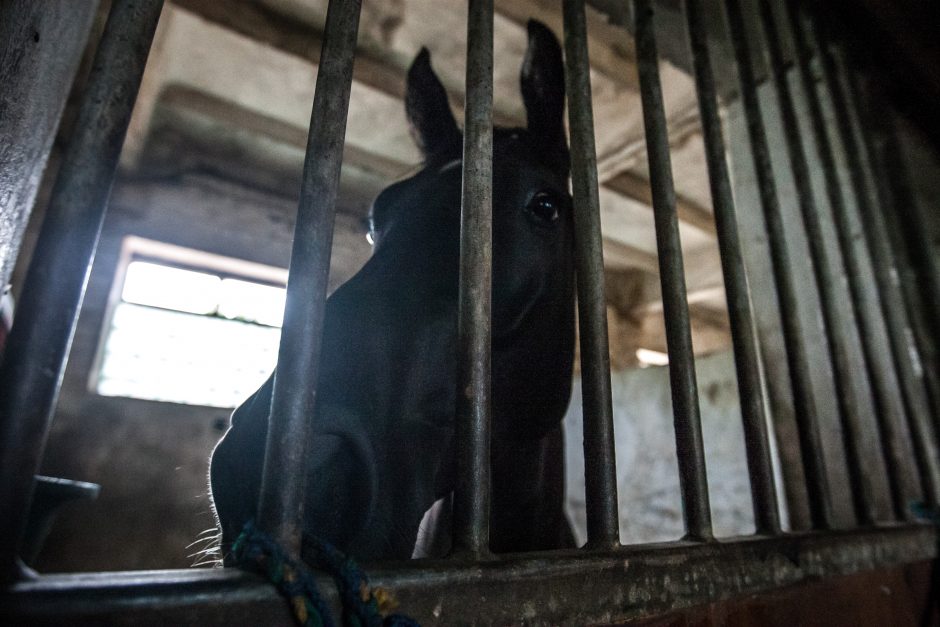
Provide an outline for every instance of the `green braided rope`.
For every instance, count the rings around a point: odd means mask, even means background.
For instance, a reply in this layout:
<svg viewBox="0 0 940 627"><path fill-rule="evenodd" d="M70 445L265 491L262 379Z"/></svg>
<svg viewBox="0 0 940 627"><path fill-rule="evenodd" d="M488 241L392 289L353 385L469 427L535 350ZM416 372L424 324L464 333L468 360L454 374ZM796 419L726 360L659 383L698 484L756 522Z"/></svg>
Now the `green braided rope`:
<svg viewBox="0 0 940 627"><path fill-rule="evenodd" d="M254 526L250 520L232 546L232 552L237 564L242 568L251 569L264 575L289 602L297 623L304 627L334 627L335 624L328 608L320 596L314 577L304 566L289 558L280 546L266 534Z"/></svg>
<svg viewBox="0 0 940 627"><path fill-rule="evenodd" d="M314 577L304 564L289 558L279 544L249 521L232 546L232 552L238 565L263 573L289 601L298 624L304 627L335 627L333 617L320 595ZM346 627L418 627L418 623L407 616L389 613L394 607L394 601L384 589L371 587L367 577L354 561L324 540L307 538L304 543L313 549L313 564L329 573L336 583L343 606L343 622Z"/></svg>

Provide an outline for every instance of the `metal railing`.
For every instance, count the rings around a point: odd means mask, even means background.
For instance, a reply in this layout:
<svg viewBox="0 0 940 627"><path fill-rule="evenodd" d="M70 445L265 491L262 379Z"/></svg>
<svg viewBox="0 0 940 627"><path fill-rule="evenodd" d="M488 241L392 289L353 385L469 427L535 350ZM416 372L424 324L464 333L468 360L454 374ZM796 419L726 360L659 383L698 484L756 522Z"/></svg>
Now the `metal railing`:
<svg viewBox="0 0 940 627"><path fill-rule="evenodd" d="M936 365L921 358L938 352L929 325L922 319L923 299L936 303L936 276L926 297L909 281L919 249L904 247L911 220L895 206L905 203L903 186L882 174L898 162L892 130L866 118L865 95L840 46L794 3L759 0L756 20L749 23L738 0L723 2L737 81L735 98L741 102L769 243L811 515L812 532L782 533L758 343L729 172L711 44L723 35L706 29L709 2L684 0L682 8L689 39L734 348L756 534L726 542L714 542L668 136L659 77L654 2L635 0L632 4L668 345L675 431L686 536L681 541L659 545L620 547L601 233L584 1L564 0L563 9L575 217L589 544L581 550L495 557L488 555L489 489L493 1L469 1L460 282L458 436L454 556L448 560L379 567L372 580L395 589L404 609L424 621L452 622L461 610L485 621L615 620L765 590L816 576L843 574L937 556L934 529L913 521L910 504L922 495L928 506L937 505L940 479L937 456ZM27 621L69 615L75 623L114 620L137 623L158 608L160 621L220 624L235 619L289 619L275 592L250 575L232 571L100 574L23 579L14 560L24 528L32 482L45 441L116 164L162 1L115 0L82 104L77 135L65 154L0 375L0 563L8 585L0 594L0 610ZM360 8L358 0L330 1L312 114L259 508L259 522L295 554L299 552L308 415L312 412L337 192ZM796 182L800 224L805 230L839 402L856 524L851 530L834 530L832 494L813 391L807 331L797 312L800 296L765 121L777 111L784 122L786 154ZM879 516L861 441L865 426L857 419L864 403L874 404L881 450L889 473L893 515ZM826 206L821 208L810 184L810 150L822 167ZM918 473L914 481L909 476L904 441L914 444ZM768 110L758 94L765 79L773 88L776 109ZM841 303L839 267L844 269L851 303ZM832 222L838 245L827 245L824 218ZM847 184L835 158L840 146L848 166ZM804 104L809 121L799 117L796 102ZM765 74L757 67L758 52L766 58Z"/></svg>

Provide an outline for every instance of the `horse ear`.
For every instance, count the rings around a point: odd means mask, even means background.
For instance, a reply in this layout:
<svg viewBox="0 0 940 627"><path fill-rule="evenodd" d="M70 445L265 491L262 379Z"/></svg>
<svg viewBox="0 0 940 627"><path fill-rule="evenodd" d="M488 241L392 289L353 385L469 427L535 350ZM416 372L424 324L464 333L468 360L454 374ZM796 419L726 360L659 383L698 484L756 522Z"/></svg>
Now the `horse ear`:
<svg viewBox="0 0 940 627"><path fill-rule="evenodd" d="M565 169L567 169L567 147L565 139L563 116L565 103L565 88L564 67L561 49L558 41L550 29L537 20L529 20L527 25L528 35L528 45L521 71L521 91L527 115L527 126L531 136L546 148L565 160Z"/></svg>
<svg viewBox="0 0 940 627"><path fill-rule="evenodd" d="M426 163L439 162L460 156L462 149L462 138L449 104L446 91L431 66L429 50L423 47L408 70L405 100L406 113L414 140L424 156Z"/></svg>

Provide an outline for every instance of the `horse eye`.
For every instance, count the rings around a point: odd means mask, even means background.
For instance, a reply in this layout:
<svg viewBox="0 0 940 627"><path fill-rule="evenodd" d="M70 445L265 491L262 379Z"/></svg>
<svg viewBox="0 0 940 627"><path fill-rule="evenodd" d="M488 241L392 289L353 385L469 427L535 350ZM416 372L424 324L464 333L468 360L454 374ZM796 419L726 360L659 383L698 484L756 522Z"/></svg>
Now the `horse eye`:
<svg viewBox="0 0 940 627"><path fill-rule="evenodd" d="M560 216L558 203L553 195L546 192L539 192L533 196L526 207L527 212L541 223L548 225L555 223Z"/></svg>

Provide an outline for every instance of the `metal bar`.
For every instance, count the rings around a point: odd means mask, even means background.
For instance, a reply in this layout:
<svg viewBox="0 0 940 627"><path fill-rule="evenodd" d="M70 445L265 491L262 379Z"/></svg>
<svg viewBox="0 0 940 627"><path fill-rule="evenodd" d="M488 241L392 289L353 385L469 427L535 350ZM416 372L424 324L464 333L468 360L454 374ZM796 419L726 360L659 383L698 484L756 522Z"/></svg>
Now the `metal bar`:
<svg viewBox="0 0 940 627"><path fill-rule="evenodd" d="M319 64L290 263L285 312L274 381L258 511L259 525L274 536L291 555L300 555L308 445L312 437L312 417L315 405L317 378L336 204L360 10L360 0L331 0L327 12L323 45Z"/></svg>
<svg viewBox="0 0 940 627"><path fill-rule="evenodd" d="M741 408L756 534L776 534L781 531L761 381L757 343L749 295L748 281L738 235L737 222L723 136L706 29L704 25L702 0L685 0L684 5L705 146L711 193L731 328Z"/></svg>
<svg viewBox="0 0 940 627"><path fill-rule="evenodd" d="M833 149L811 66L814 52L796 2L786 1L790 30L793 36L800 79L807 102L826 184L827 197L831 206L840 248L845 262L854 311L861 328L861 344L877 407L876 416L892 494L892 502L895 514L901 520L908 516L908 491L902 477L905 453L898 429L903 422L904 408L899 403L897 374L882 357L889 340L883 319L879 316L880 306L873 288L874 278L868 257L869 253L864 240L859 243L861 251L856 248L856 233L840 186Z"/></svg>
<svg viewBox="0 0 940 627"><path fill-rule="evenodd" d="M816 290L821 302L823 318L823 335L826 340L836 388L841 423L845 432L845 443L854 509L858 523L870 525L877 519L872 480L860 446L864 436L860 416L871 403L870 392L865 373L858 372L852 359L852 347L860 343L855 313L850 309L847 315L842 315L842 294L838 287L842 279L834 270L833 261L825 241L820 209L815 202L805 147L802 139L793 96L790 88L780 36L770 0L759 0L759 20L765 36L765 55L775 88L776 100L782 118L786 148L793 174L797 198L810 250L810 262L816 281Z"/></svg>
<svg viewBox="0 0 940 627"><path fill-rule="evenodd" d="M675 192L672 176L668 135L659 74L652 6L649 0L634 0L636 51L649 166L666 331L676 444L685 524L687 537L696 540L709 540L712 536L711 519L700 414L681 246L675 204Z"/></svg>
<svg viewBox="0 0 940 627"><path fill-rule="evenodd" d="M498 561L477 563L411 561L390 567L368 568L371 585L392 591L402 611L424 625L485 624L507 625L528 624L571 625L620 623L658 613L769 592L822 579L925 562L937 556L937 529L929 525L906 525L874 530L827 533L789 534L717 543L675 543L623 548L615 551L534 556L530 554L508 555ZM261 577L234 569L190 569L165 571L54 575L0 590L0 615L13 625L174 625L227 626L235 624L295 624L279 592ZM340 606L336 589L322 576L319 588L325 601L333 608Z"/></svg>
<svg viewBox="0 0 940 627"><path fill-rule="evenodd" d="M929 334L933 345L940 351L940 260L935 252L924 210L914 199L909 188L901 193L902 202L895 206L899 221L903 229L905 248L908 253L912 269L916 272L917 282L917 290L923 303L922 310L925 317L930 322L925 329ZM890 182L899 190L909 186L908 171L898 143L897 134L900 130L897 117L884 134L887 141L888 164L891 168Z"/></svg>
<svg viewBox="0 0 940 627"><path fill-rule="evenodd" d="M814 21L813 33L815 46L819 53L824 82L831 98L840 135L844 144L853 186L861 219L869 227L864 230L874 266L882 312L887 328L892 350L884 356L889 368L897 373L904 396L908 425L912 436L921 422L918 396L909 387L904 369L910 364L909 355L898 354L899 339L905 337L906 324L902 317L903 300L897 290L893 257L884 234L885 227L873 203L879 190L869 188L875 175L861 153L867 149L865 138L856 138L855 125L862 123L849 87L844 83L834 56L818 21ZM936 457L922 450L917 437L912 437L924 487L929 500L936 502L938 482ZM910 516L904 502L906 518Z"/></svg>
<svg viewBox="0 0 940 627"><path fill-rule="evenodd" d="M491 353L492 169L493 130L492 117L493 79L493 0L471 0L469 4L463 175L458 337L459 352L456 426L457 468L454 497L454 554L487 555L489 548L491 387Z"/></svg>
<svg viewBox="0 0 940 627"><path fill-rule="evenodd" d="M599 202L585 11L583 0L565 0L563 4L565 52L567 64L566 78L572 161L572 180L576 235L576 252L582 383L586 502L588 546L595 548L616 546L619 542L619 519L607 321Z"/></svg>
<svg viewBox="0 0 940 627"><path fill-rule="evenodd" d="M915 268L917 254L912 251L922 245L914 240L928 239L923 234L917 235L917 231L926 230L923 224L915 220L919 212L914 205L916 201L910 187L909 173L906 167L897 136L897 126L892 126L878 129L884 145L881 161L886 172L891 195L891 205L885 206L883 212L886 222L890 246L895 251L899 274L899 282L905 297L906 311L910 321L915 343L920 353L920 368L915 368L923 377L931 405L935 440L940 436L940 374L938 370L938 352L928 319L929 311L926 298L921 289L925 282Z"/></svg>
<svg viewBox="0 0 940 627"><path fill-rule="evenodd" d="M782 330L787 349L787 360L794 396L794 403L813 528L829 529L832 524L832 509L822 444L812 396L812 385L804 329L798 314L798 291L793 276L771 161L770 152L757 93L757 86L742 13L738 0L727 0L726 8L730 37L733 45L742 102L746 118L762 208L764 212L782 321Z"/></svg>
<svg viewBox="0 0 940 627"><path fill-rule="evenodd" d="M162 0L114 0L81 102L74 134L64 154L26 280L0 372L0 501L0 581L16 576L15 557L22 539L33 490L33 478L38 469L50 426L109 199L114 174L162 5Z"/></svg>
<svg viewBox="0 0 940 627"><path fill-rule="evenodd" d="M859 151L855 156L866 173L862 178L874 187L875 194L860 202L864 220L868 227L866 235L874 257L883 310L888 328L894 362L907 408L908 423L926 502L935 508L940 502L940 461L930 427L930 410L923 382L916 372L920 359L917 347L910 340L912 335L911 328L904 306L904 298L900 288L895 258L886 234L887 229L882 211L892 201L883 169L879 165L880 145L871 129L879 127L879 123L871 113L876 103L868 101L867 111L863 110L864 96L858 84L856 75L848 68L844 59L837 59L831 50L826 48L822 53L826 73L832 75L843 90L838 97L847 107L841 112L849 121L849 130L857 128L860 136Z"/></svg>

